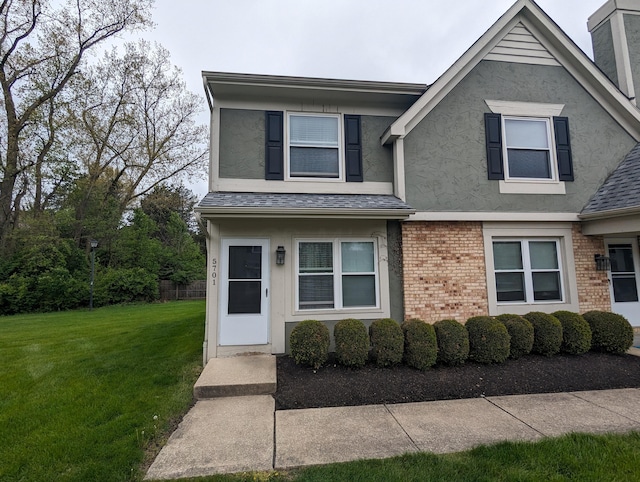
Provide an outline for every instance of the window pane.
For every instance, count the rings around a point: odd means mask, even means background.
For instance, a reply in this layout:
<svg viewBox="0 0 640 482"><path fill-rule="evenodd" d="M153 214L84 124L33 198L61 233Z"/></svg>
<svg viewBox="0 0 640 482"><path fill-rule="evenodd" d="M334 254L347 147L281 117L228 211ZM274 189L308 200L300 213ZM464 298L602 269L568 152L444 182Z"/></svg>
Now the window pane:
<svg viewBox="0 0 640 482"><path fill-rule="evenodd" d="M611 262L611 272L635 272L632 249L631 245L609 245L609 255Z"/></svg>
<svg viewBox="0 0 640 482"><path fill-rule="evenodd" d="M536 150L512 149L508 149L508 158L509 176L519 178L551 179L551 171L549 159L549 151L545 150L538 151Z"/></svg>
<svg viewBox="0 0 640 482"><path fill-rule="evenodd" d="M331 273L333 270L333 244L330 242L322 242L318 243L299 243L299 265L300 273Z"/></svg>
<svg viewBox="0 0 640 482"><path fill-rule="evenodd" d="M229 246L229 279L261 279L261 258L262 260L261 246Z"/></svg>
<svg viewBox="0 0 640 482"><path fill-rule="evenodd" d="M522 263L521 246L521 242L494 242L493 244L494 264L495 270L507 270L522 269L523 267Z"/></svg>
<svg viewBox="0 0 640 482"><path fill-rule="evenodd" d="M312 276L299 276L299 309L319 309L334 308L333 275L314 275Z"/></svg>
<svg viewBox="0 0 640 482"><path fill-rule="evenodd" d="M529 242L530 260L532 269L558 269L557 244L553 241L549 242Z"/></svg>
<svg viewBox="0 0 640 482"><path fill-rule="evenodd" d="M300 177L339 177L338 149L329 148L296 147L291 147L290 152L290 175Z"/></svg>
<svg viewBox="0 0 640 482"><path fill-rule="evenodd" d="M534 301L557 300L561 300L560 283L560 277L558 272L540 272L536 273L532 273L534 294Z"/></svg>
<svg viewBox="0 0 640 482"><path fill-rule="evenodd" d="M228 314L259 314L261 311L261 281L229 281L228 302Z"/></svg>
<svg viewBox="0 0 640 482"><path fill-rule="evenodd" d="M342 271L346 273L351 272L374 272L374 247L372 242L343 242L341 246L342 256Z"/></svg>
<svg viewBox="0 0 640 482"><path fill-rule="evenodd" d="M338 117L332 117L296 116L293 115L289 117L290 127L290 141L291 145L297 145L301 144L305 145L328 146L338 147Z"/></svg>
<svg viewBox="0 0 640 482"><path fill-rule="evenodd" d="M506 143L508 147L512 147L528 149L549 149L548 141L547 121L543 120L527 120L505 119L505 123Z"/></svg>
<svg viewBox="0 0 640 482"><path fill-rule="evenodd" d="M615 276L612 280L613 284L614 298L615 302L638 302L638 294L635 276L628 276Z"/></svg>
<svg viewBox="0 0 640 482"><path fill-rule="evenodd" d="M523 273L495 273L496 281L497 301L525 301L524 278Z"/></svg>
<svg viewBox="0 0 640 482"><path fill-rule="evenodd" d="M376 306L375 275L348 275L342 277L342 285L343 307Z"/></svg>

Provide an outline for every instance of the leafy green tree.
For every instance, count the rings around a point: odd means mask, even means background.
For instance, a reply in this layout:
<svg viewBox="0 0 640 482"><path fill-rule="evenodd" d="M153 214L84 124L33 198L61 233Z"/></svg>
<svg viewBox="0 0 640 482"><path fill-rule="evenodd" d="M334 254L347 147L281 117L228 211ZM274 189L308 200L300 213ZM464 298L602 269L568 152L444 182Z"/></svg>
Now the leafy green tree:
<svg viewBox="0 0 640 482"><path fill-rule="evenodd" d="M166 226L166 242L164 246L160 275L160 279L168 279L177 284L187 284L197 279L203 279L206 275L206 262L205 257L189 232L186 224L177 213L172 212Z"/></svg>

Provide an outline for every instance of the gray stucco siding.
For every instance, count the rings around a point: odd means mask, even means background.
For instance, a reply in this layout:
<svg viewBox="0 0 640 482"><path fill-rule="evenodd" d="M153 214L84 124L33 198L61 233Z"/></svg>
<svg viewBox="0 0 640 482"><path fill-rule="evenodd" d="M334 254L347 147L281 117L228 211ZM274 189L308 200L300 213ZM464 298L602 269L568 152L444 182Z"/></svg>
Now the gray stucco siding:
<svg viewBox="0 0 640 482"><path fill-rule="evenodd" d="M264 161L265 153L265 111L256 110L220 109L219 178L264 179L265 171ZM361 116L362 149L364 181L375 182L393 182L393 155L391 146L380 146L380 138L389 125L394 121L396 117L374 116Z"/></svg>
<svg viewBox="0 0 640 482"><path fill-rule="evenodd" d="M629 49L630 62L636 98L640 93L640 16L636 15L624 15L624 20L625 30L627 38L627 42Z"/></svg>
<svg viewBox="0 0 640 482"><path fill-rule="evenodd" d="M614 53L613 40L612 31L610 21L606 21L597 28L591 32L594 60L596 64L612 82L618 85L618 79Z"/></svg>
<svg viewBox="0 0 640 482"><path fill-rule="evenodd" d="M264 161L265 157L265 111L259 110L220 109L219 177L225 178L264 179L265 175Z"/></svg>
<svg viewBox="0 0 640 482"><path fill-rule="evenodd" d="M606 178L636 143L563 67L533 65L482 60L406 137L404 143L407 202L417 210L436 211L580 212L589 199ZM490 111L484 100L496 100L564 104L562 115L569 118L575 182L565 182L566 195L543 195L499 194L499 181L487 180L484 114Z"/></svg>

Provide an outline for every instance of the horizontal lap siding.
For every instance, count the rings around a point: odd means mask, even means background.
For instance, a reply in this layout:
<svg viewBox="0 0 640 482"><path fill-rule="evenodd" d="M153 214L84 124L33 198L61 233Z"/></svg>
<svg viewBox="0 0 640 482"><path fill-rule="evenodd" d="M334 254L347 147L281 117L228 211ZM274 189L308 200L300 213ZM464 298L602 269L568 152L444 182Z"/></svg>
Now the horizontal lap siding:
<svg viewBox="0 0 640 482"><path fill-rule="evenodd" d="M403 267L405 314L405 319L418 318L431 323L443 319L452 318L464 323L469 317L488 314L487 292L482 223L478 222L407 222L402 225L403 247Z"/></svg>

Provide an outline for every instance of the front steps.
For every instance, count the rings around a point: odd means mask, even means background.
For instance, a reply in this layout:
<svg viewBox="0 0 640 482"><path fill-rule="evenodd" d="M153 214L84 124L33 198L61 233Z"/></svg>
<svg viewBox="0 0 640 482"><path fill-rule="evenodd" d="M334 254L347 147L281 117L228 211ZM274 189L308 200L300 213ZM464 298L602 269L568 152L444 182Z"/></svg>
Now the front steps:
<svg viewBox="0 0 640 482"><path fill-rule="evenodd" d="M275 393L277 381L276 370L276 357L272 355L242 355L226 358L214 358L209 360L194 387L194 395L197 400L202 400L223 397L232 397L256 395L271 395Z"/></svg>

